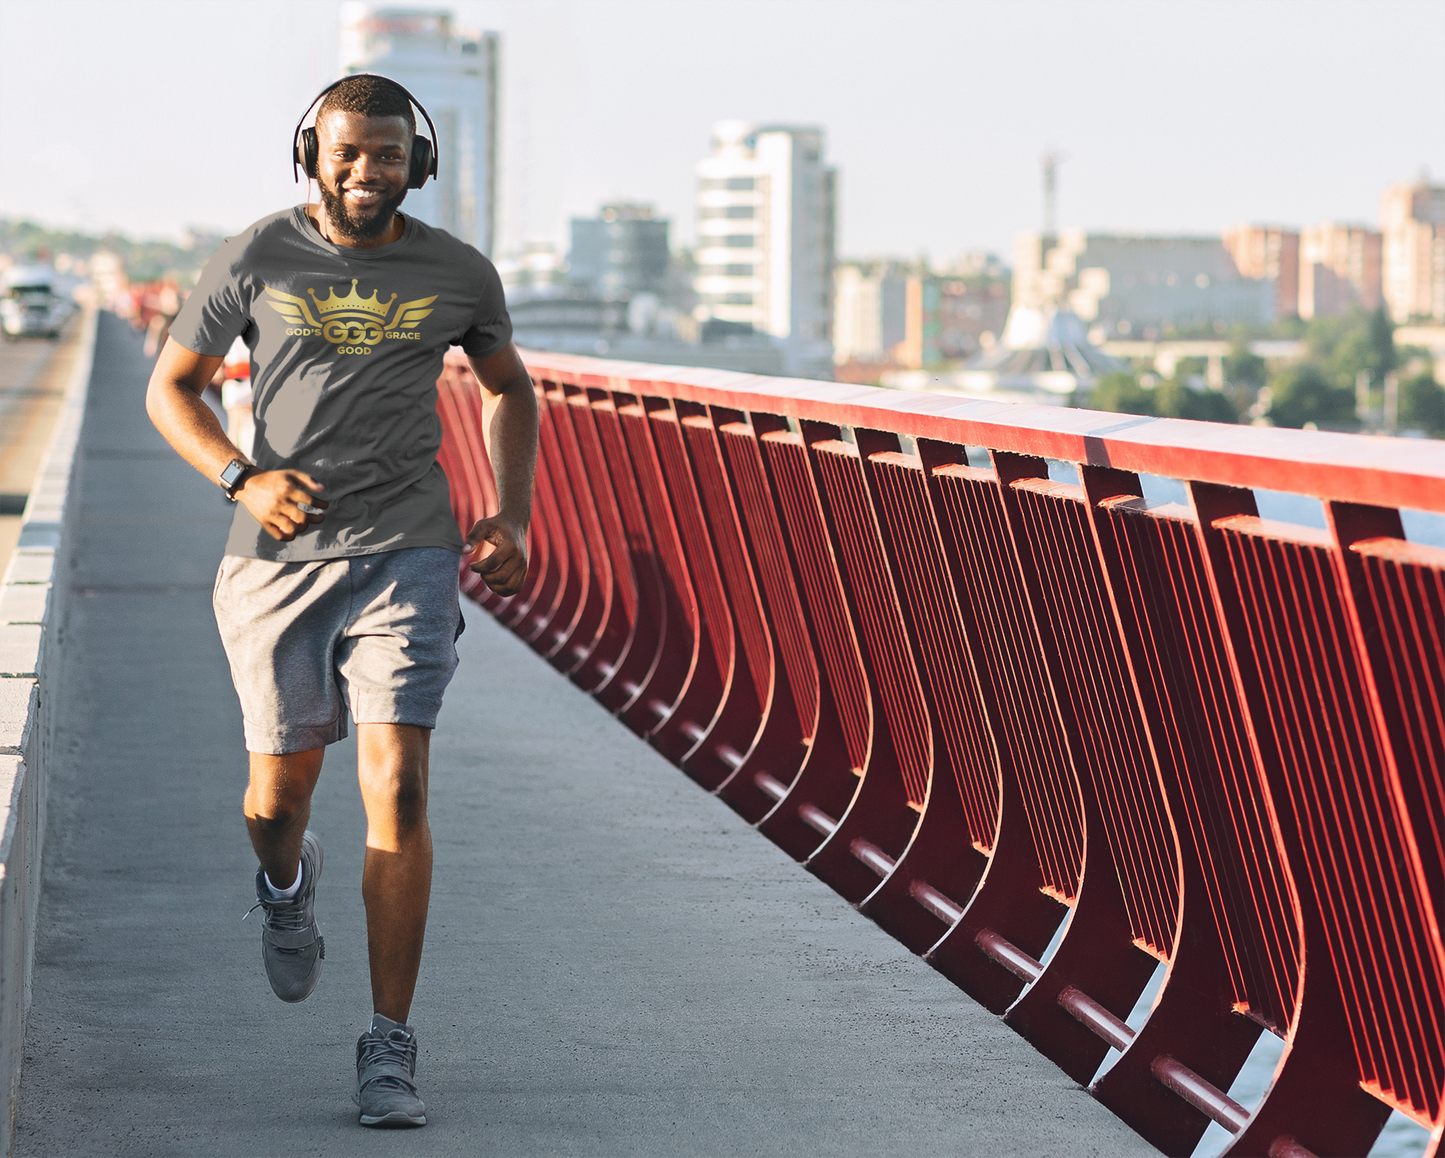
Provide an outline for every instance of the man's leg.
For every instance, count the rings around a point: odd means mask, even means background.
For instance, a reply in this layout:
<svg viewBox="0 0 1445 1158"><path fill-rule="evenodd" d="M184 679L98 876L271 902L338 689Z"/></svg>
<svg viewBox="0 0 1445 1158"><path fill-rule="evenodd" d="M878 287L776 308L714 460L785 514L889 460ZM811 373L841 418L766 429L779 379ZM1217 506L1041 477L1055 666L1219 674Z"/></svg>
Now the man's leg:
<svg viewBox="0 0 1445 1158"><path fill-rule="evenodd" d="M250 780L243 803L247 826L255 852L271 883L278 889L287 889L295 881L301 855L302 840L310 814L311 798L322 767L324 747L282 755L250 753Z"/></svg>
<svg viewBox="0 0 1445 1158"><path fill-rule="evenodd" d="M423 947L432 871L432 842L427 817L430 733L458 658L454 646L459 627L457 555L440 547L404 549L351 560L351 606L356 610L336 651L338 678L357 726L359 783L369 824L363 877L373 1006L372 1026L357 1040L357 1080L352 1092L364 1127L413 1127L426 1125L425 1107L416 1087L417 1035L409 1019Z"/></svg>
<svg viewBox="0 0 1445 1158"><path fill-rule="evenodd" d="M432 844L427 815L430 728L404 724L358 723L358 774L368 827L363 883L374 1012L400 1024L407 1023L422 954L432 873ZM300 826L295 837L299 851Z"/></svg>
<svg viewBox="0 0 1445 1158"><path fill-rule="evenodd" d="M251 779L243 802L248 829L262 869L256 879L257 904L265 910L262 933L262 960L274 993L287 1003L305 1000L319 983L325 944L315 920L314 903L322 867L322 849L316 837L306 831L311 799L322 765L323 747L285 755L251 754Z"/></svg>

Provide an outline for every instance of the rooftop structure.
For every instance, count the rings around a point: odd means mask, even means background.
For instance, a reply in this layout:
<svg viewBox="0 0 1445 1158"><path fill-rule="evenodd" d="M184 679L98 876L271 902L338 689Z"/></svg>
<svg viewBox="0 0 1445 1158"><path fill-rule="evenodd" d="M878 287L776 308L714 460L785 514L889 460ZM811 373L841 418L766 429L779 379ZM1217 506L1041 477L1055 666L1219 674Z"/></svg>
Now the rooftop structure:
<svg viewBox="0 0 1445 1158"><path fill-rule="evenodd" d="M1100 375L1124 368L1126 364L1102 352L1091 342L1084 322L1075 314L1066 310L1015 305L1010 311L1001 342L955 371L931 375L926 371L897 373L884 377L888 386L1049 405L1068 405L1077 390L1089 388Z"/></svg>

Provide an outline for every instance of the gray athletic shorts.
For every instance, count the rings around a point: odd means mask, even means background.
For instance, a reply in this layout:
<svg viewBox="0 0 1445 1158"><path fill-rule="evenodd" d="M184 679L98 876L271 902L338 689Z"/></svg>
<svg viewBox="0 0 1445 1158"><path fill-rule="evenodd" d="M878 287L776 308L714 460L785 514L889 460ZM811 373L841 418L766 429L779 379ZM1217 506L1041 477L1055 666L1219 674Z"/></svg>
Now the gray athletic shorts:
<svg viewBox="0 0 1445 1158"><path fill-rule="evenodd" d="M457 666L455 641L462 628L458 597L458 554L441 547L421 547L340 559L283 563L226 555L219 568L213 595L215 615L242 709L247 750L258 753L282 754L322 747L347 736L347 705L356 723L398 723L434 728L444 692Z"/></svg>

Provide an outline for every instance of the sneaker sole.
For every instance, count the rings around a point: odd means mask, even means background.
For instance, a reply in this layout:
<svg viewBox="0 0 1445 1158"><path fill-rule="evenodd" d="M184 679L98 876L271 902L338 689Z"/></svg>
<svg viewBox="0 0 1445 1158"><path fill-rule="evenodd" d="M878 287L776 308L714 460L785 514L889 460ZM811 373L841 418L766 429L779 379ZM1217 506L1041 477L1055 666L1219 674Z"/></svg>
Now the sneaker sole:
<svg viewBox="0 0 1445 1158"><path fill-rule="evenodd" d="M360 1124L367 1127L382 1128L408 1128L425 1126L427 1121L425 1115L410 1116L401 1111L394 1111L383 1116L369 1116L363 1113L360 1117Z"/></svg>

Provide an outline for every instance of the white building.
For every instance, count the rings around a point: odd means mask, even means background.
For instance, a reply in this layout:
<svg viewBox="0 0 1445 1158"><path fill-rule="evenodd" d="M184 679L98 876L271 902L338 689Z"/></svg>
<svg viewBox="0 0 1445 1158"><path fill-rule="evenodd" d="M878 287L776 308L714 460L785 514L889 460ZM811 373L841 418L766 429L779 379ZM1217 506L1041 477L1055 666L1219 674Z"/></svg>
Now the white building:
<svg viewBox="0 0 1445 1158"><path fill-rule="evenodd" d="M486 254L492 254L495 233L498 58L499 40L496 33L473 34L454 30L449 11L370 7L357 2L342 6L341 68L346 73L371 72L397 80L424 104L436 126L438 137L438 178L407 194L405 210L473 245ZM425 132L424 122L418 117L418 131Z"/></svg>
<svg viewBox="0 0 1445 1158"><path fill-rule="evenodd" d="M745 326L783 342L790 373L826 377L831 372L836 171L823 164L823 133L819 128L759 125L727 120L714 126L713 155L699 164L698 271L693 285L699 297L698 318L705 326L709 320Z"/></svg>
<svg viewBox="0 0 1445 1158"><path fill-rule="evenodd" d="M835 276L833 355L835 363L841 365L853 361L864 363L882 363L891 360L895 347L907 338L907 276L894 262L848 262L837 265Z"/></svg>

